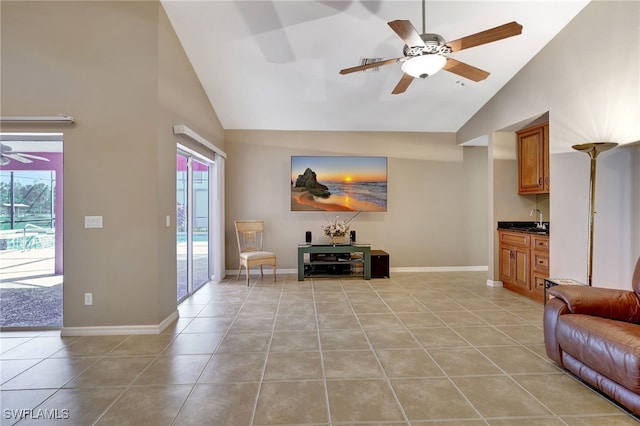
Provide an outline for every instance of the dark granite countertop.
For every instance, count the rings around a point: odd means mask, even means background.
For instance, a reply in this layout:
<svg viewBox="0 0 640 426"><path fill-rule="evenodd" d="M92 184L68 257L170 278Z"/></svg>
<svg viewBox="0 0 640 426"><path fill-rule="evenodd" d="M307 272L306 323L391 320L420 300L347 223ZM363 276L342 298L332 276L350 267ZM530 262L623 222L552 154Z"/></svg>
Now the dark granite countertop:
<svg viewBox="0 0 640 426"><path fill-rule="evenodd" d="M506 230L513 231L522 232L541 235L549 235L549 230L550 226L549 222L543 222L544 228L538 228L538 223L533 221L500 221L499 220L497 230Z"/></svg>

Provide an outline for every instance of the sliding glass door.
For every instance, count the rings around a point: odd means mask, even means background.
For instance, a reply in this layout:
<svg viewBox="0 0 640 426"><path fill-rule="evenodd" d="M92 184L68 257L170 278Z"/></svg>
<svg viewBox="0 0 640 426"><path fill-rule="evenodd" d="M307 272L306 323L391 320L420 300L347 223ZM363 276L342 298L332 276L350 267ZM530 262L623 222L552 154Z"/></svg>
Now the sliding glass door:
<svg viewBox="0 0 640 426"><path fill-rule="evenodd" d="M179 302L210 280L210 210L210 164L203 159L197 159L191 154L181 151L177 152L176 211L177 275L177 297Z"/></svg>
<svg viewBox="0 0 640 426"><path fill-rule="evenodd" d="M193 275L192 286L194 291L210 280L209 253L209 236L210 210L209 201L210 197L209 182L209 164L193 159L191 160L192 177L192 221L193 225L191 230L192 238L192 251Z"/></svg>
<svg viewBox="0 0 640 426"><path fill-rule="evenodd" d="M188 183L189 179L188 172L189 157L178 152L177 157L177 174L176 189L176 224L177 288L177 299L181 300L189 294L188 284L190 276L188 259L190 255L189 250L189 245L187 240L189 224L189 210L188 196L190 188Z"/></svg>

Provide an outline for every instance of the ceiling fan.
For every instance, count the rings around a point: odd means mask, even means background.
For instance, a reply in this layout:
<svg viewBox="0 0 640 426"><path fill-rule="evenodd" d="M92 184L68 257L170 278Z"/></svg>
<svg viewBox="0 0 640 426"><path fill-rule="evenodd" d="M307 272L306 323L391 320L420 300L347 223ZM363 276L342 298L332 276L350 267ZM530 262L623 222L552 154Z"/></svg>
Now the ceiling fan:
<svg viewBox="0 0 640 426"><path fill-rule="evenodd" d="M50 160L47 158L31 154L21 153L16 152L8 145L0 143L0 165L5 166L9 164L13 160L23 163L31 163L35 160L46 161Z"/></svg>
<svg viewBox="0 0 640 426"><path fill-rule="evenodd" d="M447 43L441 35L425 33L425 0L422 0L423 17L422 24L423 33L419 34L409 20L395 20L387 23L391 28L405 43L402 57L378 61L340 70L340 74L347 74L400 62L404 74L393 90L392 94L404 93L415 78L426 78L443 69L476 82L483 80L489 76L489 72L480 69L446 56L447 54L489 43L521 34L523 27L515 21L448 42Z"/></svg>

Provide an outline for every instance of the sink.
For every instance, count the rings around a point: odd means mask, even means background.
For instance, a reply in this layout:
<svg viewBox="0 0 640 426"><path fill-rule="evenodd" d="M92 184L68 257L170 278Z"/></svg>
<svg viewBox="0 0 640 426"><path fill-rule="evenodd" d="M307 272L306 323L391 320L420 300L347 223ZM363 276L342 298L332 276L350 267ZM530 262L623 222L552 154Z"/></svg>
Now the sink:
<svg viewBox="0 0 640 426"><path fill-rule="evenodd" d="M524 229L526 232L542 234L548 234L548 229L533 227L529 228L526 228ZM521 228L515 228L518 229L523 229Z"/></svg>

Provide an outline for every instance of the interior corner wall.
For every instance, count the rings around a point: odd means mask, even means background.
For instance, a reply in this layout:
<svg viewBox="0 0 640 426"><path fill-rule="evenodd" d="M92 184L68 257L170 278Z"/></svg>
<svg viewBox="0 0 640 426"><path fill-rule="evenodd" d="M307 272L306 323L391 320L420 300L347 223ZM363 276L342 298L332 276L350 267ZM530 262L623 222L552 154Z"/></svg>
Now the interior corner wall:
<svg viewBox="0 0 640 426"><path fill-rule="evenodd" d="M305 230L320 236L322 225L334 217L334 212L290 212L290 159L292 155L360 155L388 157L388 211L383 213L363 212L351 223L360 240L370 242L373 248L389 252L391 268L413 268L486 266L487 147L456 147L454 134L362 132L304 132L227 130L225 134L227 155L227 181L230 187L227 193L226 213L227 221L227 269L238 270L238 257L233 222L237 219L264 219L266 227L265 248L277 252L279 269L295 270L297 266L297 245L304 240ZM352 214L339 212L341 218L348 219Z"/></svg>
<svg viewBox="0 0 640 426"><path fill-rule="evenodd" d="M214 159L213 152L207 147L182 135L174 135L173 125L184 124L220 149L224 151L224 130L181 44L163 7L158 9L158 117L157 121L158 169L158 206L154 214L157 221L160 243L158 253L158 264L161 290L159 294L161 310L165 316L176 309L176 164L177 142L185 145L209 158ZM170 226L166 226L166 216L171 217Z"/></svg>
<svg viewBox="0 0 640 426"><path fill-rule="evenodd" d="M611 141L626 143L640 140L640 67L640 3L623 1L592 1L466 124L457 133L458 141L470 140L508 127L525 119L548 111L550 119L551 172L550 217L550 275L584 279L587 261L585 239L588 216L579 205L588 202L588 156L570 149L572 145L588 142ZM596 225L596 240L601 244L594 267L594 286L629 288L628 275L633 269L636 253L630 238L634 229L638 229L640 218L631 213L629 202L624 199L639 191L638 182L632 180L631 168L636 167L637 159L623 159L621 154L611 152L598 159L598 196L613 213L608 217L601 208ZM598 61L593 61L593 52L598 52ZM598 28L598 37L593 36L593 28Z"/></svg>
<svg viewBox="0 0 640 426"><path fill-rule="evenodd" d="M185 57L173 50L179 43L159 43L175 36L163 16L159 2L135 2L89 1L85 2L47 1L20 2L2 1L0 5L1 115L41 116L62 113L76 117L74 125L38 125L36 129L18 125L3 125L2 131L60 131L64 135L64 327L156 326L176 311L176 287L175 256L169 259L175 247L175 227L166 228L164 217L168 214L175 216L175 141L171 128L181 116L165 104L180 99L166 82L173 79L192 79L191 83L181 85L192 92L181 94L183 98L193 97L198 104L177 105L178 110L194 110L209 102L197 87L195 74L174 73L189 66ZM84 229L84 216L103 216L103 229ZM219 134L223 132L200 119L193 127ZM93 306L85 306L83 294L93 292ZM159 68L173 60L181 62L181 66ZM216 123L215 115L209 113L209 122Z"/></svg>

